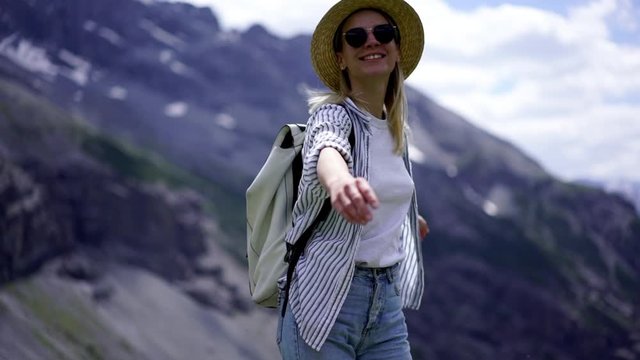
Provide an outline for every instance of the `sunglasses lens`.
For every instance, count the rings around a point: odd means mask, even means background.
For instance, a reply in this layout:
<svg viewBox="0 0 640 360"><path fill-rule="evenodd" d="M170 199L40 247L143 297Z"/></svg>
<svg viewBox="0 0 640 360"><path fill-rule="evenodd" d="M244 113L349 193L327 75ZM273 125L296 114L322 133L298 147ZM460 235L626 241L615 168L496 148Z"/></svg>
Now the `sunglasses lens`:
<svg viewBox="0 0 640 360"><path fill-rule="evenodd" d="M386 44L392 41L395 37L395 30L393 26L388 24L380 25L374 27L373 32L375 38L382 44Z"/></svg>
<svg viewBox="0 0 640 360"><path fill-rule="evenodd" d="M358 48L365 44L367 39L367 33L365 29L361 28L354 28L349 30L345 34L345 40L350 46L354 48Z"/></svg>

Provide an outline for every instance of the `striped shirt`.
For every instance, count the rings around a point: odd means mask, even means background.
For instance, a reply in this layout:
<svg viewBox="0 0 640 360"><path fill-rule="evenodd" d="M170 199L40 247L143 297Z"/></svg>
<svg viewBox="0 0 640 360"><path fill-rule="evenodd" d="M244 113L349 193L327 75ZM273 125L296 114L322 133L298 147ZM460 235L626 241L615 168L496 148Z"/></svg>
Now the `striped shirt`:
<svg viewBox="0 0 640 360"><path fill-rule="evenodd" d="M326 220L318 225L298 262L290 288L288 303L298 326L301 336L308 345L318 351L326 339L336 319L350 287L355 267L355 257L363 226L348 222L332 208ZM303 171L299 187L299 196L293 210L293 228L286 234L285 241L293 244L318 215L324 201L330 195L320 183L316 170L321 150L327 147L335 148L346 161L350 171L354 176L369 179L369 144L371 129L367 116L348 98L342 106L334 104L323 105L309 117L303 151ZM418 232L416 195L414 191L408 213L402 225L403 250L407 257L400 263L399 283L404 307L416 309L420 306L424 285L424 274ZM407 145L405 140L404 162L408 172L412 174ZM351 129L356 138L353 153L348 139Z"/></svg>

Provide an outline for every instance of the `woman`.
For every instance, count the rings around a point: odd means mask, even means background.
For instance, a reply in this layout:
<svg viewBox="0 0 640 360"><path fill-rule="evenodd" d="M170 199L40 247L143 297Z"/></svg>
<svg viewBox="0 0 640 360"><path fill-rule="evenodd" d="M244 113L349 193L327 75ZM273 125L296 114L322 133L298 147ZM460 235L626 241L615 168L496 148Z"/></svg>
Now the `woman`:
<svg viewBox="0 0 640 360"><path fill-rule="evenodd" d="M332 92L313 97L303 153L303 173L293 214L294 226L286 235L286 242L293 244L318 215L325 199L330 196L332 209L327 218L315 230L295 269L289 288L284 315L279 321L278 342L283 359L411 359L403 307L419 308L423 290L423 271L419 237L429 232L426 223L418 214L405 133L406 102L403 81L417 65L423 49L423 30L419 17L410 5L401 0L342 0L332 7L319 22L312 37L311 56L317 75ZM355 138L353 150L348 139Z"/></svg>

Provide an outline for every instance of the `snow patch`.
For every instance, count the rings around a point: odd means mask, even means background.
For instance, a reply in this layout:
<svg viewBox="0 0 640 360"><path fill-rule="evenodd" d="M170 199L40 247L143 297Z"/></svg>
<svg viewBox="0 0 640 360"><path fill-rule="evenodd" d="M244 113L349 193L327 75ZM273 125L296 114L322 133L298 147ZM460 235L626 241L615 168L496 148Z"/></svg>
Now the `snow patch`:
<svg viewBox="0 0 640 360"><path fill-rule="evenodd" d="M493 216L499 215L502 216L518 216L518 207L514 199L513 191L505 185L501 184L494 184L486 197L484 211Z"/></svg>
<svg viewBox="0 0 640 360"><path fill-rule="evenodd" d="M188 110L188 105L184 102L174 102L165 106L164 113L167 117L169 117L176 118L185 116Z"/></svg>
<svg viewBox="0 0 640 360"><path fill-rule="evenodd" d="M66 50L63 49L59 51L58 56L60 59L70 65L70 69L64 69L63 67L61 73L79 85L82 86L86 85L89 79L90 69L91 71L91 66L89 62Z"/></svg>
<svg viewBox="0 0 640 360"><path fill-rule="evenodd" d="M84 22L83 27L84 30L89 32L93 32L97 27L97 23L91 20L88 20Z"/></svg>
<svg viewBox="0 0 640 360"><path fill-rule="evenodd" d="M485 200L483 206L482 205L483 210L487 215L492 216L492 217L497 215L499 211L499 209L497 205L491 201L489 200Z"/></svg>
<svg viewBox="0 0 640 360"><path fill-rule="evenodd" d="M120 46L122 43L122 38L113 30L105 27L101 27L98 32L98 35L112 44L116 46Z"/></svg>
<svg viewBox="0 0 640 360"><path fill-rule="evenodd" d="M164 64L168 64L173 58L173 51L167 49L160 51L159 58L160 62Z"/></svg>
<svg viewBox="0 0 640 360"><path fill-rule="evenodd" d="M184 75L190 72L190 68L186 65L179 61L173 59L175 54L172 50L165 49L160 52L159 57L160 62L169 66L169 69L174 73L180 75Z"/></svg>
<svg viewBox="0 0 640 360"><path fill-rule="evenodd" d="M458 174L458 168L454 164L450 164L446 166L446 172L448 177L452 178L456 177Z"/></svg>
<svg viewBox="0 0 640 360"><path fill-rule="evenodd" d="M189 70L189 68L184 64L178 61L175 61L171 63L170 67L171 71L179 75L183 75L187 73Z"/></svg>
<svg viewBox="0 0 640 360"><path fill-rule="evenodd" d="M185 44L183 40L166 31L147 19L144 19L139 22L139 27L148 32L153 38L162 43L168 46L177 48L182 49Z"/></svg>
<svg viewBox="0 0 640 360"><path fill-rule="evenodd" d="M463 193L466 198L466 199L475 204L478 205L482 204L483 201L481 196L470 186L468 185L464 185L463 189Z"/></svg>
<svg viewBox="0 0 640 360"><path fill-rule="evenodd" d="M3 55L17 65L29 71L42 74L53 77L57 75L58 71L58 67L51 62L45 50L32 44L29 40L19 39L16 32L0 41L0 55Z"/></svg>
<svg viewBox="0 0 640 360"><path fill-rule="evenodd" d="M128 93L126 89L122 87L118 86L115 86L111 87L108 93L108 97L112 99L121 100L123 100L127 98Z"/></svg>
<svg viewBox="0 0 640 360"><path fill-rule="evenodd" d="M236 126L236 121L231 115L224 113L220 113L222 114L218 114L215 118L215 123L220 126L226 129L231 130L235 128Z"/></svg>

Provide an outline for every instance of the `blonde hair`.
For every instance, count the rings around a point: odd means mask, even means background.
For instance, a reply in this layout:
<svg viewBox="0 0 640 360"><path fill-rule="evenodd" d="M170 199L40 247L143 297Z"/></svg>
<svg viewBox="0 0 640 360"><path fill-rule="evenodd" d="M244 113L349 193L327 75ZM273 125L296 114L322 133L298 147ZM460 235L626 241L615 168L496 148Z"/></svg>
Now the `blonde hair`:
<svg viewBox="0 0 640 360"><path fill-rule="evenodd" d="M405 131L407 115L407 100L404 91L404 76L398 64L397 63L389 79L384 100L384 104L387 115L387 123L394 142L394 152L397 154L402 154L405 147ZM351 94L351 90L347 70L343 70L341 78L339 91L335 92L307 91L308 97L309 112L313 113L321 106L327 104L339 104L344 102L349 95L356 96L358 94Z"/></svg>

